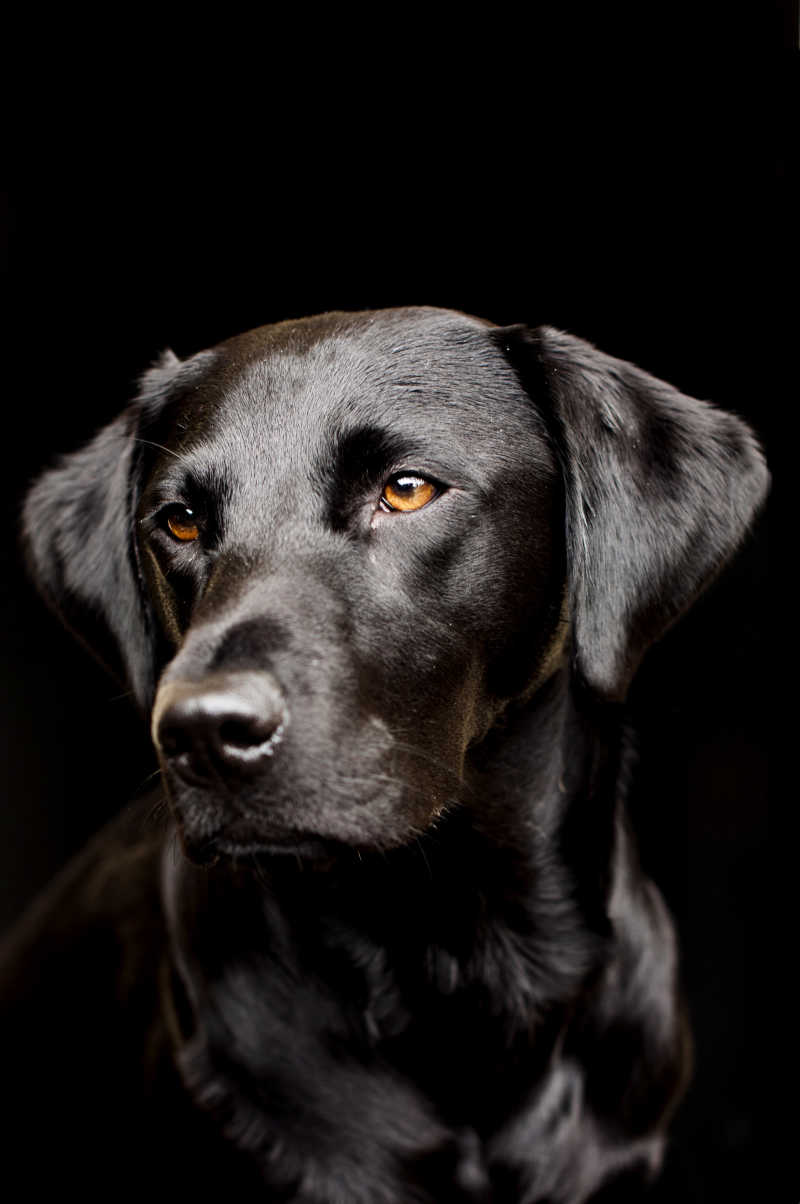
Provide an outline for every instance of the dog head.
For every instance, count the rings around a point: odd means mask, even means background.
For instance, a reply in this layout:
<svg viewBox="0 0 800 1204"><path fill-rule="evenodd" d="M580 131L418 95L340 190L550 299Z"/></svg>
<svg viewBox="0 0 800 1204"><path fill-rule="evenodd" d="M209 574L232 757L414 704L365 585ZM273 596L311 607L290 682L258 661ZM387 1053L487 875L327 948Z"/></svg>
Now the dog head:
<svg viewBox="0 0 800 1204"><path fill-rule="evenodd" d="M528 700L555 671L575 673L598 699L620 700L645 649L690 603L738 545L766 489L766 469L746 425L565 333L500 327L454 312L421 308L329 315L261 328L182 362L168 353L145 375L137 401L87 446L41 477L25 504L25 536L35 577L56 609L152 711L153 732L184 841L193 855L284 849L310 853L334 843L383 849L412 840L458 799L466 762L508 706Z"/></svg>

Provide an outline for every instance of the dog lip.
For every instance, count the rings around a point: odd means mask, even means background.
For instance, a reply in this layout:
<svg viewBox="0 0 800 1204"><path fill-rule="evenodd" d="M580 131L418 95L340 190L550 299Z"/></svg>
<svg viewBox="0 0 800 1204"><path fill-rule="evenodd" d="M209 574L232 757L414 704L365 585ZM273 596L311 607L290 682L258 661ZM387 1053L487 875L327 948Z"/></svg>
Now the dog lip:
<svg viewBox="0 0 800 1204"><path fill-rule="evenodd" d="M289 828L274 832L262 832L240 828L241 820L231 820L218 816L204 824L193 824L178 807L176 822L182 845L188 859L197 865L212 866L220 860L262 856L269 857L294 856L317 861L340 855L349 847L341 842L309 831Z"/></svg>
<svg viewBox="0 0 800 1204"><path fill-rule="evenodd" d="M308 833L294 832L279 836L249 840L234 839L221 834L213 842L218 855L232 858L260 856L278 857L293 856L311 860L330 859L336 852L336 842Z"/></svg>

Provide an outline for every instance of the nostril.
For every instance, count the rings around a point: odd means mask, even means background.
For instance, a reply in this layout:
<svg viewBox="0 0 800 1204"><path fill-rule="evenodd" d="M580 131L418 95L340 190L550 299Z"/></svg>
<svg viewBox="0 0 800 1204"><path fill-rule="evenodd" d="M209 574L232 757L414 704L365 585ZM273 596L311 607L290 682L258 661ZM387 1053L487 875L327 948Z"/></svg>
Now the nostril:
<svg viewBox="0 0 800 1204"><path fill-rule="evenodd" d="M219 726L218 733L221 744L234 750L238 749L247 750L258 747L274 738L281 724L281 712L275 711L267 715L256 715L248 716L236 715L222 721Z"/></svg>
<svg viewBox="0 0 800 1204"><path fill-rule="evenodd" d="M257 730L255 722L244 720L240 718L235 718L223 722L219 728L219 735L222 743L245 748L262 743L268 736Z"/></svg>
<svg viewBox="0 0 800 1204"><path fill-rule="evenodd" d="M166 723L162 721L158 729L157 744L165 756L172 757L180 755L188 746L188 740L186 734L180 726L174 723Z"/></svg>

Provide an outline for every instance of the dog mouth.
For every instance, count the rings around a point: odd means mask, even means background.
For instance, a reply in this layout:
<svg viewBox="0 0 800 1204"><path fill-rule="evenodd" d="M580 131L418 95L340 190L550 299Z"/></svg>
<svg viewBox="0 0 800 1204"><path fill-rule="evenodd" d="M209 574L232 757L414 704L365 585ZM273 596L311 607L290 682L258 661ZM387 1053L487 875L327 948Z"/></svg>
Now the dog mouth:
<svg viewBox="0 0 800 1204"><path fill-rule="evenodd" d="M211 867L221 861L235 862L262 858L291 857L314 862L329 861L354 851L342 842L297 829L289 829L279 833L255 834L248 832L236 832L236 824L226 825L214 831L195 831L179 820L177 826L182 847L188 860L199 866Z"/></svg>
<svg viewBox="0 0 800 1204"><path fill-rule="evenodd" d="M309 834L297 832L266 840L243 842L223 836L218 837L215 842L218 857L222 857L235 860L246 857L275 856L291 856L312 861L329 860L340 855L347 850L341 843Z"/></svg>

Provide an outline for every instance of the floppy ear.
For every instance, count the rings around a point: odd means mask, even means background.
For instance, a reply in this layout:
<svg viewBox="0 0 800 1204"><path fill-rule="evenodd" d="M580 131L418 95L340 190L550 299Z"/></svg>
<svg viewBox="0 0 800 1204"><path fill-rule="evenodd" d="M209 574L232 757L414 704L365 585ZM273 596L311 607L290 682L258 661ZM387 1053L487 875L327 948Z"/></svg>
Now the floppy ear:
<svg viewBox="0 0 800 1204"><path fill-rule="evenodd" d="M685 395L629 363L604 354L579 338L545 327L534 331L518 326L497 332L529 392L545 414L562 463L567 497L567 532L575 651L579 669L590 687L607 700L621 700L644 652L689 605L737 548L765 495L769 479L763 457L751 430L738 418Z"/></svg>
<svg viewBox="0 0 800 1204"><path fill-rule="evenodd" d="M167 351L142 378L139 397L131 407L101 431L86 447L62 458L56 466L44 472L30 490L23 508L23 539L33 578L47 601L66 624L119 680L130 684L140 705L147 706L152 699L155 672L152 628L141 587L134 536L134 517L138 496L139 445L136 438L141 413L154 408L160 390L181 362Z"/></svg>

